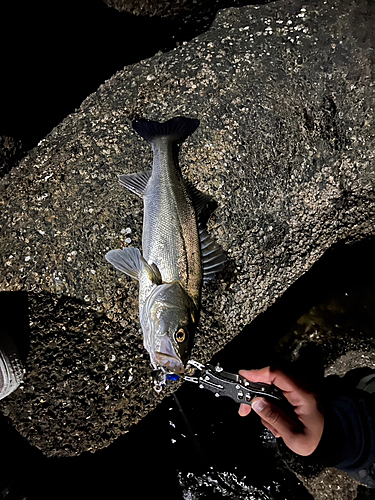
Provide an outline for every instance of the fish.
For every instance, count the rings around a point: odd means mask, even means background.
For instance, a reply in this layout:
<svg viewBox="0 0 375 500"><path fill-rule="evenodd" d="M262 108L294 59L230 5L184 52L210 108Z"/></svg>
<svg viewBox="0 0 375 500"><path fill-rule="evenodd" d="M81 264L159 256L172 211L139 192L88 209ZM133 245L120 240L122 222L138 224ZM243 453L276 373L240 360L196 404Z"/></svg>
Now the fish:
<svg viewBox="0 0 375 500"><path fill-rule="evenodd" d="M153 155L152 169L134 173L119 175L120 184L143 199L144 208L142 238L142 253L138 248L128 247L109 251L104 258L116 268L139 282L139 316L143 334L143 344L149 354L152 367L179 375L183 374L192 349L199 316L202 285L224 269L225 255L222 249L211 237L203 226L201 215L211 198L198 191L195 187L183 179L178 161L179 145L198 128L200 120L178 116L162 123L144 119L134 120L132 126L139 135L151 144Z"/></svg>

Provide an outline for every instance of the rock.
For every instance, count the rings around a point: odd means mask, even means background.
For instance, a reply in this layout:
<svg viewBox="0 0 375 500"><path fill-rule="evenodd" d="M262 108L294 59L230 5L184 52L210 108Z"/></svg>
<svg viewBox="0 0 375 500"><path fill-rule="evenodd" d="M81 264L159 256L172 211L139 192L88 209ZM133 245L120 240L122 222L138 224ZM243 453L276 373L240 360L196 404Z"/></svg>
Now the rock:
<svg viewBox="0 0 375 500"><path fill-rule="evenodd" d="M299 478L311 494L314 500L353 500L358 499L358 493L357 489L358 483L343 472L333 468L326 468L317 476L313 478L307 479L297 474Z"/></svg>
<svg viewBox="0 0 375 500"><path fill-rule="evenodd" d="M1 290L29 292L30 346L24 386L3 401L2 408L22 435L48 455L65 456L102 448L126 431L161 400L150 388L148 355L142 350L137 308L137 286L125 276L118 275L104 260L105 252L123 245L141 245L142 202L119 186L116 175L150 167L151 149L131 130L131 121L136 115L163 121L179 114L201 119L200 129L183 145L180 157L184 177L217 201L217 209L208 224L209 231L228 253L228 266L220 277L203 289L201 320L193 357L201 361L208 360L272 303L328 249L339 240L356 241L374 233L374 186L371 72L371 17L366 15L367 3L363 0L344 2L316 0L313 5L296 0L221 10L209 31L176 49L125 68L106 82L46 137L27 157L2 180L2 255L5 261L0 280Z"/></svg>

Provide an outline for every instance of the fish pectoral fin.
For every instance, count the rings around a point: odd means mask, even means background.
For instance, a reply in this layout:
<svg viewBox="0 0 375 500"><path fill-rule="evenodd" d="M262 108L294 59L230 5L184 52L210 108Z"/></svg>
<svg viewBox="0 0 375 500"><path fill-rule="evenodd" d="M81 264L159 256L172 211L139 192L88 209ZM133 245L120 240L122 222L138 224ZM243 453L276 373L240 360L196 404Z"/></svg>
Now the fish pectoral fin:
<svg viewBox="0 0 375 500"><path fill-rule="evenodd" d="M146 190L147 185L148 181L151 176L152 170L143 171L129 174L119 175L119 183L123 186L137 195L142 198Z"/></svg>
<svg viewBox="0 0 375 500"><path fill-rule="evenodd" d="M151 282L157 285L163 284L160 272L156 264L149 265L142 255L138 248L130 247L125 247L127 248L112 250L105 255L106 260L112 264L115 268L133 278L139 281L139 275L145 270Z"/></svg>
<svg viewBox="0 0 375 500"><path fill-rule="evenodd" d="M115 268L137 280L139 280L139 276L144 267L148 265L138 248L126 247L127 248L113 250L109 251L105 256L106 260L112 264Z"/></svg>
<svg viewBox="0 0 375 500"><path fill-rule="evenodd" d="M203 281L206 282L214 278L216 274L222 271L225 265L226 257L224 252L220 245L218 245L205 229L200 228L199 233L201 249L202 263L203 277Z"/></svg>
<svg viewBox="0 0 375 500"><path fill-rule="evenodd" d="M151 280L157 285L161 285L162 283L162 277L160 272L159 269L155 263L152 263L151 266L147 266L149 267L151 271L150 275L149 275Z"/></svg>

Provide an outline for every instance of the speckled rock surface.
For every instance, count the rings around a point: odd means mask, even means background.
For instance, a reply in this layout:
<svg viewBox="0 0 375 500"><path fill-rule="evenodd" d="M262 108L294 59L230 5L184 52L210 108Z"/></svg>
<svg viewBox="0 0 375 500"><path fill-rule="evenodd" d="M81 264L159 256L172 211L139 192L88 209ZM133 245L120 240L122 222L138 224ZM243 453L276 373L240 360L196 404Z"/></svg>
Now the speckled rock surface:
<svg viewBox="0 0 375 500"><path fill-rule="evenodd" d="M180 114L201 119L201 128L183 145L180 157L184 177L216 200L218 206L207 227L228 253L228 266L218 280L203 290L201 320L193 357L206 361L229 342L247 324L270 305L334 243L343 239L355 241L374 233L374 187L371 68L371 17L366 15L367 2L325 1L304 2L292 0L273 4L221 10L209 31L169 53L160 54L118 72L83 102L78 112L67 117L1 182L2 268L0 279L1 291L29 291L30 349L24 386L0 405L22 435L48 455L65 456L103 448L140 419L161 400L150 388L148 356L142 351L137 309L137 286L126 277L118 275L104 260L105 251L121 246L141 244L142 202L118 185L116 175L150 167L151 149L131 130L131 120L137 115L161 121Z"/></svg>

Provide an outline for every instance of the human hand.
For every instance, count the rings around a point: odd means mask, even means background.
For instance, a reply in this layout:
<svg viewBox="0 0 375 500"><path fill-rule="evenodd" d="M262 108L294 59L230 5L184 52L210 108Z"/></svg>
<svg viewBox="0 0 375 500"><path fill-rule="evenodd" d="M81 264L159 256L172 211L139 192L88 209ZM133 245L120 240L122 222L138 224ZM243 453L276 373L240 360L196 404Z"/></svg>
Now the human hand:
<svg viewBox="0 0 375 500"><path fill-rule="evenodd" d="M307 456L313 453L319 444L323 432L324 422L324 417L318 407L317 401L314 395L306 391L297 385L291 378L281 371L267 367L259 370L242 370L238 373L252 382L258 382L272 384L280 388L288 401L294 408L295 419L289 416L274 404L265 398L255 398L252 403L251 408L249 405L241 404L239 411L240 416L245 416L249 414L252 408L261 418L261 422L273 433L276 438L281 437L286 445L295 453L303 456Z"/></svg>

